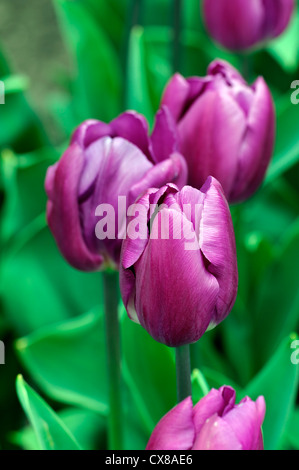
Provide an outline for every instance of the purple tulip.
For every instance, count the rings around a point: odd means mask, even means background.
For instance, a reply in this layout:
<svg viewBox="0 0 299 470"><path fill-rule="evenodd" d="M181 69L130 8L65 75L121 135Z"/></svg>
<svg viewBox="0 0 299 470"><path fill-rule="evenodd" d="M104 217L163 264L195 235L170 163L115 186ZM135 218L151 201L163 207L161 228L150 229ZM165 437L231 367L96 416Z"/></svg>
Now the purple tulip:
<svg viewBox="0 0 299 470"><path fill-rule="evenodd" d="M213 389L194 406L191 397L185 399L163 417L157 425L153 432L145 450L263 450L263 440L261 428L265 414L265 400L261 395L255 402L246 396L237 406L235 403L236 393L231 387L223 386L219 390Z"/></svg>
<svg viewBox="0 0 299 470"><path fill-rule="evenodd" d="M248 198L255 192L262 182L272 155L275 137L275 112L271 94L263 78L259 77L252 86L248 86L237 70L224 61L215 60L208 68L208 74L205 78L195 77L187 79L178 74L174 75L166 88L162 101L162 105L167 107L176 121L180 140L181 150L187 161L189 172L189 184L197 188L201 186L209 175L214 176L221 183L226 196L230 203L239 202Z"/></svg>
<svg viewBox="0 0 299 470"><path fill-rule="evenodd" d="M232 50L245 50L278 36L285 30L289 23L294 9L294 0L203 0L203 15L206 26L211 36L219 43L226 48Z"/></svg>
<svg viewBox="0 0 299 470"><path fill-rule="evenodd" d="M125 112L109 124L93 120L85 121L75 132L69 146L58 163L48 169L45 186L48 197L47 214L48 222L59 248L66 259L73 267L85 271L96 270L108 264L118 268L122 240L116 235L121 232L126 221L126 211L129 204L133 203L136 198L151 186L161 187L169 182L174 182L181 187L185 184L187 170L185 160L177 151L177 143L175 126L167 110L163 109L157 115L156 124L152 138L149 140L146 120L140 115L134 112ZM113 222L116 226L114 238L99 239L95 234L96 221L96 209L101 203L113 208L115 213ZM125 197L124 211L119 212L119 196Z"/></svg>
<svg viewBox="0 0 299 470"><path fill-rule="evenodd" d="M220 184L210 177L200 191L186 185L181 191L171 184L159 189L151 189L136 202L139 224L144 228L136 233L136 222L128 225L128 236L122 247L120 270L120 287L123 301L130 318L143 326L155 340L173 347L195 342L201 337L208 328L216 325L226 317L234 304L237 292L238 276L234 232L229 209Z"/></svg>

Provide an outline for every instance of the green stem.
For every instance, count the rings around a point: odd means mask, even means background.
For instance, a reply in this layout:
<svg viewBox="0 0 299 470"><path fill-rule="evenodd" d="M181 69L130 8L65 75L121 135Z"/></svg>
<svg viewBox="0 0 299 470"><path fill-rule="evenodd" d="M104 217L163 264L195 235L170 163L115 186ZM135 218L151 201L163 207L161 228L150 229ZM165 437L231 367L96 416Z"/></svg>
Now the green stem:
<svg viewBox="0 0 299 470"><path fill-rule="evenodd" d="M177 385L177 397L178 403L182 401L186 398L192 394L191 383L191 374L190 353L190 349L189 345L186 345L176 348L176 363Z"/></svg>
<svg viewBox="0 0 299 470"><path fill-rule="evenodd" d="M109 387L109 400L110 410L108 420L108 438L109 450L122 450L122 426L123 420L122 411L121 388L121 363L120 340L120 329L118 317L118 301L119 297L118 282L118 273L114 272L103 272L104 295L105 315L106 338L107 363Z"/></svg>
<svg viewBox="0 0 299 470"><path fill-rule="evenodd" d="M181 37L181 22L182 4L182 0L174 0L174 33L173 56L173 73L178 72L180 71L181 63L181 46L180 41Z"/></svg>
<svg viewBox="0 0 299 470"><path fill-rule="evenodd" d="M253 73L253 68L252 57L248 54L243 53L245 54L239 54L241 65L241 72L243 76L244 79L249 83L251 82Z"/></svg>

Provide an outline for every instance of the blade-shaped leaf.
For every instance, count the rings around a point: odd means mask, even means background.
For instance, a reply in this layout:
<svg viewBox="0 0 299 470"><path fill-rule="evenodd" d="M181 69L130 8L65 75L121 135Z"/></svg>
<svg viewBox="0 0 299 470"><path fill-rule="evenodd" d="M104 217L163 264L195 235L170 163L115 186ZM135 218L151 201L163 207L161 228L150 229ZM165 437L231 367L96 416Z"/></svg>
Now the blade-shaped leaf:
<svg viewBox="0 0 299 470"><path fill-rule="evenodd" d="M108 410L107 395L106 362L103 316L98 313L91 312L76 319L53 326L46 327L16 341L16 349L23 364L44 392L54 399L69 404L77 405L106 415Z"/></svg>
<svg viewBox="0 0 299 470"><path fill-rule="evenodd" d="M291 358L292 351L291 346L292 342L296 339L296 335L293 335L282 342L280 346L266 365L245 389L243 395L248 395L251 399L255 399L262 394L265 398L266 404L266 415L263 427L265 448L267 450L277 450L281 440L285 431L289 416L295 403L299 382L299 366L292 363Z"/></svg>
<svg viewBox="0 0 299 470"><path fill-rule="evenodd" d="M46 450L80 450L79 444L77 442L63 422L58 416L47 404L24 380L22 376L18 376L16 384L18 397L26 415L34 429L41 449Z"/></svg>

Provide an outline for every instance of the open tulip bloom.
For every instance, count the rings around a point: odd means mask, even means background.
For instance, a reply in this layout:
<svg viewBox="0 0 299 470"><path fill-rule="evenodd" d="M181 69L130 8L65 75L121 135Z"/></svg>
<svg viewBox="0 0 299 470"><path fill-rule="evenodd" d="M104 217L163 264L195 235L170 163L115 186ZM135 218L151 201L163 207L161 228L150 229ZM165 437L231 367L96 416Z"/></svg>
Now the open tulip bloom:
<svg viewBox="0 0 299 470"><path fill-rule="evenodd" d="M155 129L149 139L147 123L144 117L133 111L125 112L109 124L93 120L86 121L75 131L70 145L58 163L48 169L45 186L48 197L47 214L48 222L58 245L66 260L74 267L83 271L93 271L108 265L118 268L122 240L121 236L103 240L96 236L95 229L97 221L96 216L97 207L105 209L105 205L113 208L115 218L112 222L117 226L116 233L122 233L126 220L126 208L141 194L151 186L160 187L169 182L174 182L181 188L186 182L187 172L185 160L178 152L176 130L171 116L165 108L157 114ZM125 205L122 214L118 213L118 202L120 197L124 197Z"/></svg>
<svg viewBox="0 0 299 470"><path fill-rule="evenodd" d="M186 79L179 74L175 74L166 87L162 100L162 106L167 107L177 124L181 152L187 161L189 176L188 184L199 189L203 184L208 176L214 176L221 184L227 199L231 203L244 201L252 195L259 187L263 180L273 152L275 131L275 113L272 97L268 87L263 78L259 77L252 86L248 85L238 71L228 63L224 61L216 60L209 65L207 77L193 77Z"/></svg>
<svg viewBox="0 0 299 470"><path fill-rule="evenodd" d="M203 16L208 30L212 37L225 48L236 51L245 50L253 47L279 36L285 29L288 25L294 9L294 0L203 0Z"/></svg>
<svg viewBox="0 0 299 470"><path fill-rule="evenodd" d="M191 397L187 398L166 414L157 425L153 432L147 445L147 450L263 450L263 440L261 428L265 414L265 400L261 395L255 402L246 396L239 404L235 404L236 393L231 387L225 386L218 390L213 389L194 406Z"/></svg>
<svg viewBox="0 0 299 470"><path fill-rule="evenodd" d="M150 189L136 203L136 210L139 214L138 225L134 219L128 225L128 235L122 246L120 269L120 287L124 304L131 319L141 324L151 335L156 340L169 346L176 347L196 342L208 328L217 325L226 317L232 308L237 294L238 275L234 231L228 205L219 182L210 176L200 190L187 186L181 190L170 184L160 189Z"/></svg>

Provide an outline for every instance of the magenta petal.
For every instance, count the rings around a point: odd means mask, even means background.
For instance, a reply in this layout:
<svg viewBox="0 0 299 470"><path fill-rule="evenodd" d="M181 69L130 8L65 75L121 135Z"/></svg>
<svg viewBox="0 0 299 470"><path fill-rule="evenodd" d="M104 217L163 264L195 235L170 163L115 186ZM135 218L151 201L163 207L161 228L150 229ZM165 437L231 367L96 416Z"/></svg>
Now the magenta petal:
<svg viewBox="0 0 299 470"><path fill-rule="evenodd" d="M294 0L264 0L265 7L265 15L263 29L265 38L269 37L274 38L278 36L285 30L289 23L294 9Z"/></svg>
<svg viewBox="0 0 299 470"><path fill-rule="evenodd" d="M194 440L194 428L192 419L193 407L191 397L188 397L165 415L156 426L147 445L146 450L191 450Z"/></svg>
<svg viewBox="0 0 299 470"><path fill-rule="evenodd" d="M219 293L214 316L211 322L217 324L223 320L230 312L232 308L236 298L238 286L238 274L236 248L234 230L229 208L228 204L223 193L222 188L219 182L213 178L209 178L205 184L200 190L206 194L202 218L202 230L200 234L200 243L201 249L205 257L210 263L208 269L216 278L219 284Z"/></svg>
<svg viewBox="0 0 299 470"><path fill-rule="evenodd" d="M122 267L125 269L132 267L138 260L142 253L145 247L148 242L148 238L149 234L147 229L147 238L135 238L135 234L130 229L131 224L129 219L127 230L127 236L123 243L121 262ZM145 195L136 201L131 207L138 211L138 219L143 226L147 228L148 219L148 215L150 207L149 197L151 193L157 191L153 189L147 191Z"/></svg>
<svg viewBox="0 0 299 470"><path fill-rule="evenodd" d="M57 162L57 163L49 167L48 168L46 175L45 182L45 190L47 195L49 199L52 199L54 197L55 185L55 177L58 165L59 165L59 162Z"/></svg>
<svg viewBox="0 0 299 470"><path fill-rule="evenodd" d="M160 188L164 186L168 183L173 183L177 185L179 189L183 187L186 184L188 171L185 159L178 153L173 154L167 159L151 167L142 179L141 179L134 185L132 187L129 194L129 198L130 204L134 202L138 198L149 188Z"/></svg>
<svg viewBox="0 0 299 470"><path fill-rule="evenodd" d="M260 438L261 426L264 418L265 410L265 405L264 398L260 397L257 404L248 398L241 401L239 405L237 405L229 412L223 418L233 431L241 444L243 450L257 450L260 446Z"/></svg>
<svg viewBox="0 0 299 470"><path fill-rule="evenodd" d="M84 162L82 151L78 144L72 144L62 157L56 169L55 176L51 193L52 199L48 201L47 210L47 215L48 223L59 247L63 255L72 266L80 270L87 271L97 270L103 262L103 258L99 255L92 252L88 249L82 235L82 230L80 222L80 218L77 193L78 193L78 184L81 174Z"/></svg>
<svg viewBox="0 0 299 470"><path fill-rule="evenodd" d="M109 256L118 264L120 254L121 242L118 238L118 234L125 227L126 217L126 210L129 204L128 194L131 187L145 175L152 166L152 165L138 147L120 137L112 138L106 137L93 143L85 152L86 161L99 159L96 176L96 181L91 195L81 205L83 216L82 228L85 238L87 244L92 250L108 252ZM109 204L114 211L113 216L115 220L115 239L106 239L100 242L95 235L95 228L98 221L95 215L96 208L102 204ZM121 214L118 211L120 197L125 197L125 207Z"/></svg>
<svg viewBox="0 0 299 470"><path fill-rule="evenodd" d="M196 404L194 408L194 422L196 434L200 433L203 426L208 418L216 414L222 417L222 414L230 409L232 409L235 403L235 391L230 387L225 386L219 389L220 390L213 389Z"/></svg>
<svg viewBox="0 0 299 470"><path fill-rule="evenodd" d="M207 419L200 432L197 436L192 450L243 450L242 446L234 432L232 428L227 424L225 420L217 415L215 415Z"/></svg>
<svg viewBox="0 0 299 470"><path fill-rule="evenodd" d="M246 132L242 144L240 148L236 181L229 195L230 202L238 202L247 198L259 187L264 177L272 155L274 145L275 129L275 114L273 102L270 92L263 78L258 78L254 85L255 92L253 101L248 116Z"/></svg>
<svg viewBox="0 0 299 470"><path fill-rule="evenodd" d="M246 126L245 116L239 106L229 94L216 91L208 91L200 96L190 108L188 112L180 122L178 126L181 145L181 151L187 160L189 173L189 184L199 189L206 180L209 175L212 175L222 183L225 194L229 193L233 184L237 169L237 159Z"/></svg>
<svg viewBox="0 0 299 470"><path fill-rule="evenodd" d="M204 0L203 7L205 23L212 37L226 48L233 50L239 50L246 49L254 45L256 42L261 40L261 33L263 21L264 8L262 0L250 0L250 2L242 0L226 1L228 0Z"/></svg>
<svg viewBox="0 0 299 470"><path fill-rule="evenodd" d="M148 135L148 124L144 116L134 111L127 111L116 118L112 121L110 125L113 131L114 135L122 138L127 140L135 145L142 151L144 155L151 159L150 150L149 152L150 143Z"/></svg>
<svg viewBox="0 0 299 470"><path fill-rule="evenodd" d="M135 276L132 270L124 268L121 262L120 264L119 271L119 284L123 302L127 312L130 319L136 323L140 323L136 312L135 305L135 297L136 293L135 286ZM124 247L124 243L123 245L122 249Z"/></svg>
<svg viewBox="0 0 299 470"><path fill-rule="evenodd" d="M216 76L217 74L221 74L225 79L230 84L234 81L238 82L241 86L242 85L246 86L246 82L243 77L235 67L234 67L229 63L223 60L217 59L213 61L209 64L208 71L208 75L211 76Z"/></svg>
<svg viewBox="0 0 299 470"><path fill-rule="evenodd" d="M111 135L111 129L110 125L100 121L90 119L83 122L74 132L71 140L71 144L77 143L84 149L100 138Z"/></svg>
<svg viewBox="0 0 299 470"><path fill-rule="evenodd" d="M154 129L151 138L152 150L153 154L153 158L156 163L160 162L166 159L173 153L178 151L178 136L177 131L176 124L173 117L167 107L163 106L156 115L156 119Z"/></svg>
<svg viewBox="0 0 299 470"><path fill-rule="evenodd" d="M172 78L167 85L162 98L162 106L167 106L167 107L175 120L176 122L180 117L183 111L190 91L190 87L188 83L184 77L179 74L175 74Z"/></svg>
<svg viewBox="0 0 299 470"><path fill-rule="evenodd" d="M204 334L210 321L211 310L215 304L218 293L218 283L214 276L207 272L201 253L197 248L196 237L191 244L189 236L194 230L192 224L181 214L175 209L163 209L156 216L152 225L151 237L141 257L135 266L136 270L136 310L141 324L151 335L156 340L173 347L195 342ZM169 239L162 239L161 228L169 230ZM158 238L152 238L154 234L158 234Z"/></svg>

